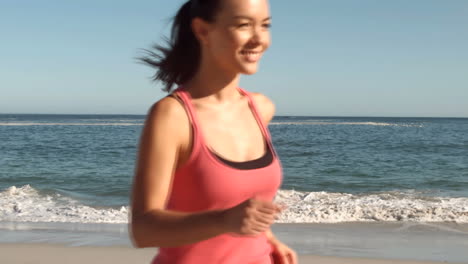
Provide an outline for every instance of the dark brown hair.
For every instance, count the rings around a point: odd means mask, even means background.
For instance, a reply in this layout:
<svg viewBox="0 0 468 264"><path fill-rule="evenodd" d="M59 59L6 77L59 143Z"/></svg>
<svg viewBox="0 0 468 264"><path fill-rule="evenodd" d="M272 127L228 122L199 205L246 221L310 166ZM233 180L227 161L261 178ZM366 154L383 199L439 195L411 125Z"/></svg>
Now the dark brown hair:
<svg viewBox="0 0 468 264"><path fill-rule="evenodd" d="M165 39L169 47L164 47L157 44L152 46L153 51L145 49L147 55L138 59L143 63L157 69L152 79L155 81L161 81L164 85L163 91L170 92L172 88L175 84L181 84L191 79L196 72L199 66L201 55L200 45L193 32L191 26L191 22L193 18L198 17L208 22L213 22L220 6L220 0L189 0L182 6L174 17L172 26L170 39Z"/></svg>

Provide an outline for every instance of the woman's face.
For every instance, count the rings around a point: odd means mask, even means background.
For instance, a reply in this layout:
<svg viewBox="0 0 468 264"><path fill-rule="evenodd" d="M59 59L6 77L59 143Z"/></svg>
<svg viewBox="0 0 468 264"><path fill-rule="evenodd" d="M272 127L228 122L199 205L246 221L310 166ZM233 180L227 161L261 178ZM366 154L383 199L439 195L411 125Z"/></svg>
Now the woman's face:
<svg viewBox="0 0 468 264"><path fill-rule="evenodd" d="M262 55L270 45L270 36L269 27L271 22L268 3L268 0L222 0L220 9L215 18L215 22L210 27L206 40L205 50L214 62L226 71L233 73L253 74L257 71L258 63Z"/></svg>

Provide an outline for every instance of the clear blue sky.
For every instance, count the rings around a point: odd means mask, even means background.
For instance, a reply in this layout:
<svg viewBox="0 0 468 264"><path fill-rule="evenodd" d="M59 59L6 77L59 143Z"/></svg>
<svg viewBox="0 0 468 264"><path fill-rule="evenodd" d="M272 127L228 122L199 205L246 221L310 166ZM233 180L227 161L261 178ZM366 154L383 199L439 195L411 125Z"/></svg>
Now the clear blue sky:
<svg viewBox="0 0 468 264"><path fill-rule="evenodd" d="M390 1L362 0L304 0L288 1L270 0L272 20L272 45L260 62L259 70L254 76L241 76L241 86L247 90L265 93L277 104L277 115L350 116L405 116L468 117L468 0L394 0ZM99 0L62 1L57 0L35 1L4 0L0 4L0 113L145 114L151 104L165 95L161 90L161 85L151 82L152 68L136 63L134 58L142 54L140 50L161 41L163 35L167 35L170 27L169 20L184 1L163 0L121 1Z"/></svg>

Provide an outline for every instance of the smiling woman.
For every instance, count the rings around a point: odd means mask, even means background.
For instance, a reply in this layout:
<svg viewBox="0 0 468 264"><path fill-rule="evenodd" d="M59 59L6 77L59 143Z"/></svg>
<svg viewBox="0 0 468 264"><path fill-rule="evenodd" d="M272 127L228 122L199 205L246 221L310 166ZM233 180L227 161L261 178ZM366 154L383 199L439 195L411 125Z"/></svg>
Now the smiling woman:
<svg viewBox="0 0 468 264"><path fill-rule="evenodd" d="M193 0L185 3L175 16L169 47L156 46L142 61L156 69L154 80L165 84L164 90L170 94L157 102L150 108L141 136L132 193L131 239L136 247L159 247L159 253L153 260L153 264L237 263L270 264L280 260L283 264L297 263L295 252L275 238L269 228L283 208L272 201L282 182L282 166L273 145L267 125L274 116L274 104L265 95L246 91L238 86L240 74L254 74L257 70L259 60L270 44L270 14L267 0Z"/></svg>
<svg viewBox="0 0 468 264"><path fill-rule="evenodd" d="M252 0L248 1L191 0L185 3L174 18L169 47L154 45L155 52L147 50L149 56L141 58L144 63L157 69L154 80L161 81L166 85L164 90L169 92L173 85L185 83L194 76L202 60L210 59L210 63L215 62L218 66L223 66L229 70L251 75L257 71L257 63L261 56L268 48L270 44L270 35L271 19L267 1Z"/></svg>

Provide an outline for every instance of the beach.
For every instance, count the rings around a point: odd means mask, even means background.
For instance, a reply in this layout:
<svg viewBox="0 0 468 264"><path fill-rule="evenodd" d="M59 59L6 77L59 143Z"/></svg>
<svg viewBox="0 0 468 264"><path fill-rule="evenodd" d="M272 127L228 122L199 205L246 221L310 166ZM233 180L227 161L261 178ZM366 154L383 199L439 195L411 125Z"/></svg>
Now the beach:
<svg viewBox="0 0 468 264"><path fill-rule="evenodd" d="M431 118L291 117L275 117L269 127L284 169L284 180L274 200L287 206L272 227L275 236L298 253L301 263L468 263L468 162L467 133L468 119ZM130 207L129 199L135 161L136 145L145 116L47 115L0 115L0 139L2 143L0 179L0 264L30 263L148 263L157 253L157 248L135 249L131 244L128 232Z"/></svg>
<svg viewBox="0 0 468 264"><path fill-rule="evenodd" d="M104 264L108 263L117 264L125 264L130 263L134 264L143 263L149 263L154 256L156 251L154 248L137 249L129 247L120 247L116 246L110 247L69 247L57 244L46 244L42 243L36 244L13 244L9 243L5 244L0 244L0 254L2 263L15 264L23 264L28 263L33 264L66 264L99 263ZM453 263L451 262L411 261L397 260L391 260L364 258L351 258L305 255L299 255L299 263L346 264L389 264L393 263L406 264Z"/></svg>
<svg viewBox="0 0 468 264"><path fill-rule="evenodd" d="M0 98L0 264L149 264L163 258L169 263L198 264L257 264L266 260L273 249L264 233L254 239L241 236L256 231L266 231L297 254L299 264L468 264L468 0L372 1L194 1L48 1L3 1L0 5L0 27L2 31ZM282 209L272 213L273 204ZM139 241L132 240L132 229Z"/></svg>
<svg viewBox="0 0 468 264"><path fill-rule="evenodd" d="M296 251L299 256L300 263L468 263L468 225L452 223L359 223L322 224L273 224L272 229L276 237ZM95 263L98 258L100 263L150 263L151 259L157 254L157 248L134 248L128 236L127 226L123 224L46 223L8 223L2 222L0 226L0 254L2 262L10 264L21 263Z"/></svg>

